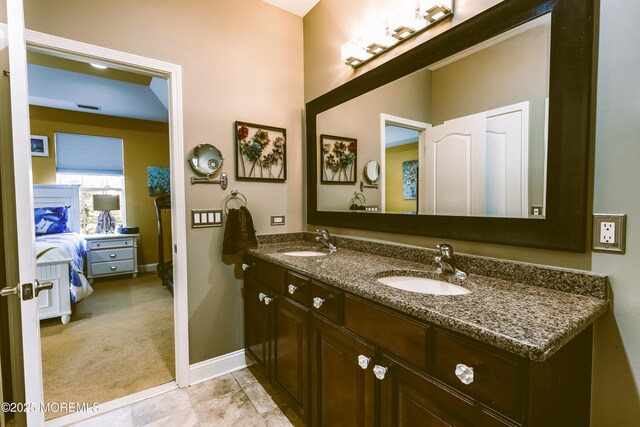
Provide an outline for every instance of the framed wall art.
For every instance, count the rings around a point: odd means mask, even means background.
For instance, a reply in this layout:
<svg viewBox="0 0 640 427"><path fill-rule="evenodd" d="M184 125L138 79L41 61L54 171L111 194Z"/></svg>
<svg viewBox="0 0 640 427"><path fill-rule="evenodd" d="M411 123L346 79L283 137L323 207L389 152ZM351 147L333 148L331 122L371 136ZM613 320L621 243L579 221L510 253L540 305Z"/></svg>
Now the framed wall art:
<svg viewBox="0 0 640 427"><path fill-rule="evenodd" d="M275 127L244 122L236 121L234 125L236 145L236 180L255 181L284 182L286 178L286 129Z"/></svg>
<svg viewBox="0 0 640 427"><path fill-rule="evenodd" d="M148 166L148 194L151 196L157 196L161 195L170 194L170 167Z"/></svg>
<svg viewBox="0 0 640 427"><path fill-rule="evenodd" d="M34 156L49 157L48 137L39 135L31 135L30 139L31 143L31 155Z"/></svg>
<svg viewBox="0 0 640 427"><path fill-rule="evenodd" d="M352 184L356 182L357 168L357 139L353 138L321 134L320 137L320 164L321 184Z"/></svg>
<svg viewBox="0 0 640 427"><path fill-rule="evenodd" d="M402 162L402 171L403 193L403 198L406 200L415 200L417 197L417 188L418 170L419 160L413 160L411 161L406 161Z"/></svg>

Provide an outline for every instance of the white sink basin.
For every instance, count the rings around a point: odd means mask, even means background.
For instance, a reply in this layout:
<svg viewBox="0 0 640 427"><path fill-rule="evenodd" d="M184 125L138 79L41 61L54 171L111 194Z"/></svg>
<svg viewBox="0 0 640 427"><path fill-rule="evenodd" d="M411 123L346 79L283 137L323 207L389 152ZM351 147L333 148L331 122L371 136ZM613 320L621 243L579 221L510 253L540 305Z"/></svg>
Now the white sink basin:
<svg viewBox="0 0 640 427"><path fill-rule="evenodd" d="M378 279L378 282L396 288L417 293L437 295L463 295L470 292L468 289L448 282L425 278L409 276L386 276Z"/></svg>
<svg viewBox="0 0 640 427"><path fill-rule="evenodd" d="M328 254L326 252L322 252L309 250L299 250L295 251L282 252L283 255L302 257L306 257L323 256Z"/></svg>

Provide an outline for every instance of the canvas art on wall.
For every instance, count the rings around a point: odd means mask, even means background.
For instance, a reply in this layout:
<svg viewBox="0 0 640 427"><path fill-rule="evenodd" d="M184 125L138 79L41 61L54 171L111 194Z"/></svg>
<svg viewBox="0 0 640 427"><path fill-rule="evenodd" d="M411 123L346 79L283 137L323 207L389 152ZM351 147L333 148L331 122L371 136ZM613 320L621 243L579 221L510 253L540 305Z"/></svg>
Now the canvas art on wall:
<svg viewBox="0 0 640 427"><path fill-rule="evenodd" d="M418 160L414 160L412 161L406 161L402 162L403 186L403 198L406 200L413 200L417 198L417 192L418 164Z"/></svg>
<svg viewBox="0 0 640 427"><path fill-rule="evenodd" d="M320 162L321 184L348 184L356 182L357 168L357 139L353 138L328 135L320 135L320 151L321 155Z"/></svg>
<svg viewBox="0 0 640 427"><path fill-rule="evenodd" d="M148 194L152 196L157 196L161 195L170 194L170 168L168 167L148 166Z"/></svg>
<svg viewBox="0 0 640 427"><path fill-rule="evenodd" d="M39 135L31 135L30 139L31 147L31 155L34 156L49 157L48 141L48 137Z"/></svg>
<svg viewBox="0 0 640 427"><path fill-rule="evenodd" d="M282 128L236 121L235 126L236 154L236 176L237 180L256 181L284 182L286 178L286 130Z"/></svg>

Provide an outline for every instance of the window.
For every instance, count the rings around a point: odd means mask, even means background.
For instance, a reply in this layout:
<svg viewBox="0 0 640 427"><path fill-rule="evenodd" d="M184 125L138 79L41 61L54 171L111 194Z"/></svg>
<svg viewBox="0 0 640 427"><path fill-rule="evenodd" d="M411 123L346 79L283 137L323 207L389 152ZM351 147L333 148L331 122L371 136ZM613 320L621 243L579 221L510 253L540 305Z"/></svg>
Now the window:
<svg viewBox="0 0 640 427"><path fill-rule="evenodd" d="M120 195L120 210L112 212L118 225L126 224L126 212L124 178L123 151L123 140L119 138L113 138L55 132L56 154L56 183L61 184L79 185L81 230L83 234L93 234L96 228L99 211L93 211L93 194Z"/></svg>
<svg viewBox="0 0 640 427"><path fill-rule="evenodd" d="M80 220L81 232L84 234L91 234L95 233L98 217L100 211L93 211L93 195L97 194L120 195L121 210L111 212L116 219L117 225L122 225L126 223L126 212L124 186L124 175L100 175L57 173L56 178L57 184L74 185L80 185L79 193L80 199Z"/></svg>

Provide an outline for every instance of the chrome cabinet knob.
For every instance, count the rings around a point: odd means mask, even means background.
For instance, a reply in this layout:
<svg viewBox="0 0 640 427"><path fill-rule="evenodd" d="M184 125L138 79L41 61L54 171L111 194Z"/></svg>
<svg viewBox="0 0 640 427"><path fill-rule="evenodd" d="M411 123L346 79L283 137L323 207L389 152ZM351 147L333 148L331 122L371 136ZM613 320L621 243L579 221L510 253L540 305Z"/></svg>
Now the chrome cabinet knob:
<svg viewBox="0 0 640 427"><path fill-rule="evenodd" d="M368 366L371 360L371 358L363 355L359 355L358 358L358 362L359 366L363 369L367 369Z"/></svg>
<svg viewBox="0 0 640 427"><path fill-rule="evenodd" d="M117 270L117 266L112 266L109 268L113 271Z"/></svg>
<svg viewBox="0 0 640 427"><path fill-rule="evenodd" d="M269 305L273 300L273 298L266 296L265 297L263 301L265 305Z"/></svg>
<svg viewBox="0 0 640 427"><path fill-rule="evenodd" d="M242 267L241 265L243 271L245 271L252 267L253 265L248 264L246 263L242 263Z"/></svg>
<svg viewBox="0 0 640 427"><path fill-rule="evenodd" d="M292 284L289 284L288 287L288 293L293 295L295 293L298 288L298 287Z"/></svg>
<svg viewBox="0 0 640 427"><path fill-rule="evenodd" d="M322 306L325 301L325 300L319 297L315 297L314 299L313 297L313 306L317 309L318 309Z"/></svg>
<svg viewBox="0 0 640 427"><path fill-rule="evenodd" d="M378 380L383 380L389 368L378 365L375 365L373 369L374 374Z"/></svg>
<svg viewBox="0 0 640 427"><path fill-rule="evenodd" d="M455 375L463 384L467 385L471 384L474 380L474 371L472 367L467 366L463 364L456 364Z"/></svg>
<svg viewBox="0 0 640 427"><path fill-rule="evenodd" d="M261 302L266 298L266 294L265 294L261 292L258 295L258 297Z"/></svg>

